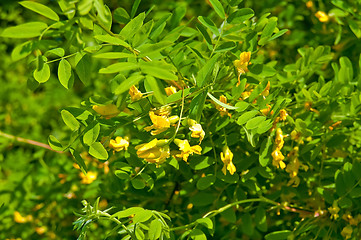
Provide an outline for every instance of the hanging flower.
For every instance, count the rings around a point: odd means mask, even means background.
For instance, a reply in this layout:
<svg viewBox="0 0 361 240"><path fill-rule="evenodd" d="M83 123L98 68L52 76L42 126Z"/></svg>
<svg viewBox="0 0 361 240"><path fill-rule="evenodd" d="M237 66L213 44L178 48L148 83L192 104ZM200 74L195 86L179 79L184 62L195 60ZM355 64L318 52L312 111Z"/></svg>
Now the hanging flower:
<svg viewBox="0 0 361 240"><path fill-rule="evenodd" d="M317 11L315 15L318 19L320 22L327 22L329 21L329 17L325 12L321 11Z"/></svg>
<svg viewBox="0 0 361 240"><path fill-rule="evenodd" d="M174 143L179 147L180 153L176 154L176 157L181 158L185 161L187 162L189 155L193 155L193 153L195 153L199 155L201 154L202 148L198 145L190 146L188 140L184 140L176 139L175 138Z"/></svg>
<svg viewBox="0 0 361 240"><path fill-rule="evenodd" d="M268 96L269 94L270 87L270 83L269 80L265 88L262 92L261 94L264 98Z"/></svg>
<svg viewBox="0 0 361 240"><path fill-rule="evenodd" d="M162 139L164 140L157 140L156 138L149 142L150 143L141 144L135 147L136 151L137 149L137 154L139 158L143 158L147 162L160 164L164 162L170 155L169 145L168 144L168 140Z"/></svg>
<svg viewBox="0 0 361 240"><path fill-rule="evenodd" d="M171 86L166 88L165 87L165 91L167 95L168 96L169 96L176 93L177 91L177 89L175 87Z"/></svg>
<svg viewBox="0 0 361 240"><path fill-rule="evenodd" d="M203 129L202 128L201 124L200 124L195 121L191 119L188 119L189 130L192 132L191 137L195 138L199 138L200 142L201 143L205 136L205 133Z"/></svg>
<svg viewBox="0 0 361 240"><path fill-rule="evenodd" d="M154 129L156 129L151 132L152 135L156 135L161 133L165 131L170 127L170 123L169 119L165 116L160 116L156 115L153 111L150 111L149 114L151 120L153 124L154 125L143 128L147 131Z"/></svg>
<svg viewBox="0 0 361 240"><path fill-rule="evenodd" d="M338 204L336 200L334 201L333 202L333 203L332 207L329 207L328 210L331 215L331 217L330 218L335 220L340 217L339 216L338 212L340 211L340 207L339 209Z"/></svg>
<svg viewBox="0 0 361 240"><path fill-rule="evenodd" d="M142 98L143 95L142 92L139 91L135 85L134 85L130 88L129 93L131 97L131 101L136 101Z"/></svg>
<svg viewBox="0 0 361 240"><path fill-rule="evenodd" d="M236 168L233 163L232 161L233 159L233 154L228 147L229 146L225 146L223 149L223 152L221 152L221 159L224 164L223 168L221 169L225 176L226 174L227 169L232 176L236 171Z"/></svg>
<svg viewBox="0 0 361 240"><path fill-rule="evenodd" d="M26 215L28 216L24 217L17 211L15 211L14 214L14 221L18 223L25 223L33 220L33 217L30 215Z"/></svg>
<svg viewBox="0 0 361 240"><path fill-rule="evenodd" d="M114 149L114 150L118 152L123 150L127 150L129 146L129 142L125 137L123 140L123 138L119 136L114 139L116 140L111 139L109 145L109 147Z"/></svg>
<svg viewBox="0 0 361 240"><path fill-rule="evenodd" d="M83 172L80 172L79 176L82 178L81 183L84 184L89 184L96 180L97 178L97 173L92 171L88 171L85 175Z"/></svg>
<svg viewBox="0 0 361 240"><path fill-rule="evenodd" d="M287 118L288 114L286 110L285 109L281 109L280 111L280 115L279 118L281 121L285 121Z"/></svg>
<svg viewBox="0 0 361 240"><path fill-rule="evenodd" d="M272 163L275 167L283 169L287 166L286 165L283 161L284 159L285 158L280 150L281 149L276 148L272 153L271 156L272 154L273 159L273 163Z"/></svg>
<svg viewBox="0 0 361 240"><path fill-rule="evenodd" d="M220 112L220 115L222 116L229 115L227 116L231 117L231 114L227 112L229 111L225 108L217 104L216 106L216 110L217 108ZM223 103L227 104L227 98L223 95L222 94L219 98L219 101Z"/></svg>
<svg viewBox="0 0 361 240"><path fill-rule="evenodd" d="M352 226L348 225L346 227L345 226L341 232L342 237L343 236L345 240L350 239L352 236L353 230Z"/></svg>
<svg viewBox="0 0 361 240"><path fill-rule="evenodd" d="M240 83L240 75L245 73L249 71L248 69L248 65L250 65L251 52L242 52L240 55L240 59L234 61L234 64L238 71L239 77L238 75L238 80L237 87Z"/></svg>
<svg viewBox="0 0 361 240"><path fill-rule="evenodd" d="M116 105L112 104L107 104L109 105L94 105L92 108L93 110L104 117L108 119L113 117L117 116L120 112Z"/></svg>

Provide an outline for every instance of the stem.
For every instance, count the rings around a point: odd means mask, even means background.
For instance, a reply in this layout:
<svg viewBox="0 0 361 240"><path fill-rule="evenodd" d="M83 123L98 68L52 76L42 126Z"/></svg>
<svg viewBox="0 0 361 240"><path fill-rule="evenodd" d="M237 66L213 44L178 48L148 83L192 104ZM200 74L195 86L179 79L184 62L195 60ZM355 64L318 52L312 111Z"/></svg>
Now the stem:
<svg viewBox="0 0 361 240"><path fill-rule="evenodd" d="M17 141L18 142L26 143L32 145L44 148L48 150L62 154L65 152L55 150L50 147L49 145L39 142L32 140L19 137L14 136L9 134L4 133L0 131L0 136L13 140Z"/></svg>
<svg viewBox="0 0 361 240"><path fill-rule="evenodd" d="M51 61L47 61L46 63L50 63L58 61L64 59L71 57L77 54L78 52L71 54L63 57L52 60Z"/></svg>

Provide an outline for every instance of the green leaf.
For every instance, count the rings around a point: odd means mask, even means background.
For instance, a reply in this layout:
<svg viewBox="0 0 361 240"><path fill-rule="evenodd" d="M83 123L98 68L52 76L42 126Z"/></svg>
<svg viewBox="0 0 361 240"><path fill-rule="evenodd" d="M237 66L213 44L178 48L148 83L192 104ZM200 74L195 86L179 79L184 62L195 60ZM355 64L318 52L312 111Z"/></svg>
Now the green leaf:
<svg viewBox="0 0 361 240"><path fill-rule="evenodd" d="M49 65L45 62L44 61L42 56L41 55L38 59L38 66L33 73L33 76L37 82L42 83L43 83L49 80L50 76L50 69Z"/></svg>
<svg viewBox="0 0 361 240"><path fill-rule="evenodd" d="M60 48L55 48L47 51L47 52L43 55L48 56L52 54L59 57L63 57L65 53L65 50L64 49L59 47Z"/></svg>
<svg viewBox="0 0 361 240"><path fill-rule="evenodd" d="M256 117L251 119L247 121L246 125L245 127L250 130L251 129L257 128L260 124L266 120L266 117L262 116L258 116Z"/></svg>
<svg viewBox="0 0 361 240"><path fill-rule="evenodd" d="M208 59L207 63L200 69L196 78L197 85L198 87L202 87L206 85L210 80L206 81L207 78L211 72L213 70L216 63L218 59L221 55L218 53L214 55L213 56L209 61Z"/></svg>
<svg viewBox="0 0 361 240"><path fill-rule="evenodd" d="M144 209L140 207L132 207L127 209L126 209L118 212L112 215L112 217L123 218L130 217L128 216L134 215L140 212L144 211Z"/></svg>
<svg viewBox="0 0 361 240"><path fill-rule="evenodd" d="M237 124L241 125L245 124L245 123L259 113L258 112L257 110L252 110L244 113L238 118L237 123Z"/></svg>
<svg viewBox="0 0 361 240"><path fill-rule="evenodd" d="M69 83L70 78L71 80L72 75L72 71L70 63L65 59L62 59L59 64L58 71L58 77L61 84L67 89L68 89L70 84Z"/></svg>
<svg viewBox="0 0 361 240"><path fill-rule="evenodd" d="M128 23L130 19L130 17L126 10L124 8L120 7L116 9L115 10L113 14L114 20L118 21L119 23L124 24Z"/></svg>
<svg viewBox="0 0 361 240"><path fill-rule="evenodd" d="M279 31L273 35L267 40L269 41L273 40L283 35L287 32L288 32L288 29L283 29Z"/></svg>
<svg viewBox="0 0 361 240"><path fill-rule="evenodd" d="M212 42L212 41L207 31L206 32L206 28L204 26L200 24L196 24L196 26L199 31L202 35L206 42L209 49L213 49Z"/></svg>
<svg viewBox="0 0 361 240"><path fill-rule="evenodd" d="M100 142L96 142L89 146L89 154L98 159L103 160L107 160L108 158L108 153L104 147Z"/></svg>
<svg viewBox="0 0 361 240"><path fill-rule="evenodd" d="M16 46L13 50L11 54L11 57L13 61L17 61L26 57L32 53L35 48L36 44L32 41L28 41Z"/></svg>
<svg viewBox="0 0 361 240"><path fill-rule="evenodd" d="M215 52L214 50L215 53L224 52L231 51L233 49L237 46L236 43L232 42L226 42L221 44L216 48Z"/></svg>
<svg viewBox="0 0 361 240"><path fill-rule="evenodd" d="M256 224L257 229L258 229L263 232L266 232L267 230L267 216L266 211L263 207L259 206L256 211L254 220Z"/></svg>
<svg viewBox="0 0 361 240"><path fill-rule="evenodd" d="M223 19L225 19L225 12L221 3L217 0L209 0L209 1L213 7L216 13Z"/></svg>
<svg viewBox="0 0 361 240"><path fill-rule="evenodd" d="M277 231L270 233L265 236L265 240L287 240L288 236L289 236L293 233L291 231L287 230L283 230L281 231Z"/></svg>
<svg viewBox="0 0 361 240"><path fill-rule="evenodd" d="M76 65L75 69L77 74L79 78L83 83L84 85L88 85L90 80L89 73L89 72L91 68L91 60L89 55L85 53L77 53L75 57L75 61Z"/></svg>
<svg viewBox="0 0 361 240"><path fill-rule="evenodd" d="M99 73L106 74L110 74L120 72L133 70L138 68L138 64L133 62L120 62L109 65L105 68L101 68L99 71Z"/></svg>
<svg viewBox="0 0 361 240"><path fill-rule="evenodd" d="M60 142L55 136L51 135L50 135L48 139L49 146L54 150L59 151L63 151L64 149L64 148Z"/></svg>
<svg viewBox="0 0 361 240"><path fill-rule="evenodd" d="M207 17L199 16L198 19L202 24L206 27L216 36L220 35L219 34L219 31L215 24L214 23L211 19Z"/></svg>
<svg viewBox="0 0 361 240"><path fill-rule="evenodd" d="M166 101L167 96L165 91L164 88L164 87L160 81L149 75L147 75L145 81L150 87L153 92L153 97L155 97L158 102L162 105L164 105Z"/></svg>
<svg viewBox="0 0 361 240"><path fill-rule="evenodd" d="M148 210L145 210L141 211L135 214L135 216L133 218L133 222L136 223L145 222L150 219L153 215L152 211Z"/></svg>
<svg viewBox="0 0 361 240"><path fill-rule="evenodd" d="M202 177L200 178L197 183L197 188L200 190L204 190L211 186L215 183L216 179L217 178L213 175L208 175L204 177Z"/></svg>
<svg viewBox="0 0 361 240"><path fill-rule="evenodd" d="M117 95L119 95L125 92L129 91L130 87L137 84L145 77L142 75L133 75L124 81L115 89L114 93Z"/></svg>
<svg viewBox="0 0 361 240"><path fill-rule="evenodd" d="M246 102L242 101L241 102L237 102L235 106L236 108L235 110L238 112L242 112L247 109L250 104Z"/></svg>
<svg viewBox="0 0 361 240"><path fill-rule="evenodd" d="M248 8L243 8L234 12L227 18L227 22L230 23L235 22L239 23L243 23L244 21L249 19L253 17L254 15L254 11L252 9Z"/></svg>
<svg viewBox="0 0 361 240"><path fill-rule="evenodd" d="M119 52L107 52L103 53L100 53L92 56L95 58L111 59L115 59L128 58L134 57L134 55L129 53Z"/></svg>
<svg viewBox="0 0 361 240"><path fill-rule="evenodd" d="M250 214L248 213L243 213L241 217L242 221L241 228L243 233L244 233L249 236L252 236L254 232L254 228L252 222L252 218Z"/></svg>
<svg viewBox="0 0 361 240"><path fill-rule="evenodd" d="M208 156L197 156L199 155L191 157L188 161L189 161L189 165L191 168L195 170L200 170L209 167L209 166L214 164L215 162L214 158L212 158Z"/></svg>
<svg viewBox="0 0 361 240"><path fill-rule="evenodd" d="M57 21L59 21L59 16L50 8L44 5L37 2L29 1L23 1L18 3L22 5L22 6L31 10L52 20Z"/></svg>
<svg viewBox="0 0 361 240"><path fill-rule="evenodd" d="M184 90L184 96L186 96L190 93L191 89L192 88L185 88L187 89L177 91L177 92L167 97L166 103L169 104L167 103L172 103L178 101L182 98L183 93L182 93Z"/></svg>
<svg viewBox="0 0 361 240"><path fill-rule="evenodd" d="M143 12L133 19L123 28L119 34L119 35L128 40L132 38L137 31L142 27L145 16L145 13Z"/></svg>
<svg viewBox="0 0 361 240"><path fill-rule="evenodd" d="M135 0L132 6L131 13L130 17L133 18L135 15L141 1L142 0Z"/></svg>
<svg viewBox="0 0 361 240"><path fill-rule="evenodd" d="M190 105L190 112L189 117L192 119L196 120L196 122L199 122L201 118L201 116L204 106L207 95L207 91L203 91L193 98Z"/></svg>
<svg viewBox="0 0 361 240"><path fill-rule="evenodd" d="M93 37L101 42L105 42L114 45L123 46L127 48L131 48L131 46L127 43L119 38L108 35L97 35Z"/></svg>
<svg viewBox="0 0 361 240"><path fill-rule="evenodd" d="M139 47L138 50L140 51L139 58L145 57L147 55L151 54L155 52L159 52L165 48L166 48L174 44L173 42L167 41L164 41L153 44L145 44Z"/></svg>
<svg viewBox="0 0 361 240"><path fill-rule="evenodd" d="M160 219L154 219L156 220L152 220L149 227L148 236L150 240L155 240L160 238L162 231L162 223Z"/></svg>
<svg viewBox="0 0 361 240"><path fill-rule="evenodd" d="M214 226L213 223L211 219L206 217L207 218L203 218L197 219L197 221L196 222L201 225L202 225L211 230L215 227Z"/></svg>
<svg viewBox="0 0 361 240"><path fill-rule="evenodd" d="M216 199L213 194L204 192L202 191L203 192L199 192L195 195L190 197L189 201L194 204L194 206L198 207L205 206L212 204Z"/></svg>
<svg viewBox="0 0 361 240"><path fill-rule="evenodd" d="M80 166L81 170L84 174L87 172L87 167L83 159L77 151L71 148L70 147L70 151L73 156L76 163Z"/></svg>
<svg viewBox="0 0 361 240"><path fill-rule="evenodd" d="M266 25L262 32L260 39L258 43L259 45L263 45L268 41L272 34L275 30L277 25L277 20L270 20Z"/></svg>
<svg viewBox="0 0 361 240"><path fill-rule="evenodd" d="M68 111L66 110L62 110L61 113L62 118L65 124L73 131L77 130L80 126L80 124L76 118Z"/></svg>
<svg viewBox="0 0 361 240"><path fill-rule="evenodd" d="M155 23L153 27L149 36L152 39L154 39L158 37L162 32L166 25L166 21L168 20L171 15L172 17L172 13L166 13L165 15L156 22Z"/></svg>
<svg viewBox="0 0 361 240"><path fill-rule="evenodd" d="M273 125L272 120L270 119L268 119L258 126L257 131L258 134L262 134L268 131Z"/></svg>
<svg viewBox="0 0 361 240"><path fill-rule="evenodd" d="M207 94L214 102L222 107L226 108L227 109L234 110L238 109L236 107L226 104L220 101L211 94L208 92Z"/></svg>
<svg viewBox="0 0 361 240"><path fill-rule="evenodd" d="M95 122L94 123L94 124L89 125L87 128L89 127L91 129L89 129L85 132L83 136L83 140L84 144L88 145L89 146L93 144L97 139L99 135L100 129L100 124Z"/></svg>
<svg viewBox="0 0 361 240"><path fill-rule="evenodd" d="M1 37L16 38L31 38L39 36L42 34L43 30L45 30L48 26L46 23L42 22L29 22L27 23L22 24L15 26L6 28L1 34Z"/></svg>
<svg viewBox="0 0 361 240"><path fill-rule="evenodd" d="M178 80L178 78L173 72L174 68L171 65L160 62L153 61L151 62L140 62L140 67L142 72L161 79L168 80Z"/></svg>

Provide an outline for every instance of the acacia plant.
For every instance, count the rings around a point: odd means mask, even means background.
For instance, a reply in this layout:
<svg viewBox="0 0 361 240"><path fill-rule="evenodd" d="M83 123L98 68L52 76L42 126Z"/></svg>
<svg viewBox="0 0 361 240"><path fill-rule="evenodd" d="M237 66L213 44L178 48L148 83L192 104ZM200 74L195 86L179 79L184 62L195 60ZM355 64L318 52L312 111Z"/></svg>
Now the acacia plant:
<svg viewBox="0 0 361 240"><path fill-rule="evenodd" d="M268 4L237 0L217 0L186 2L171 1L167 2L135 0L133 4L99 0L22 1L18 3L26 9L41 16L39 21L27 21L4 29L1 34L2 38L24 39L12 49L12 60L27 60L29 72L28 86L34 90L51 82L70 91L82 91L82 101L58 110L68 130L54 131L47 141L52 149L68 156L68 161L74 160L84 184L92 184L95 179L100 179L98 197L81 201L85 208L77 210L74 228L79 231L79 239L87 239L87 234L91 235L93 224L101 224L108 237L127 239L335 239L359 239L361 222L360 208L361 188L360 138L361 68L360 48L350 51L347 45L360 46L361 27L360 2L337 0L317 5L311 1L286 4L293 1L279 1L279 16ZM297 3L300 10L298 14L309 19L309 29L301 29L299 21L290 14L296 12ZM98 204L104 199L109 203L106 209Z"/></svg>

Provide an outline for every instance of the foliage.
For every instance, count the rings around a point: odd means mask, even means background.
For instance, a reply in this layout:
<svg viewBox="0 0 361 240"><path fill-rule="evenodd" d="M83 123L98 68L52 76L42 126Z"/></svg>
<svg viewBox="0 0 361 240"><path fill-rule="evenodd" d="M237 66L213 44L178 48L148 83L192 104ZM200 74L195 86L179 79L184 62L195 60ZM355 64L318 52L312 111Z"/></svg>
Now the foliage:
<svg viewBox="0 0 361 240"><path fill-rule="evenodd" d="M2 192L3 196L1 238L48 239L74 237L70 222L78 231L78 239L227 239L359 239L361 222L359 211L361 194L360 132L361 82L360 28L361 24L360 2L343 0L321 1L269 1L225 0L161 2L135 0L132 4L98 0L58 1L23 1L16 4L1 6L4 20L1 45L5 61L1 71L6 88L2 89L1 160ZM48 145L40 143L48 136ZM25 90L25 78L29 89Z"/></svg>

